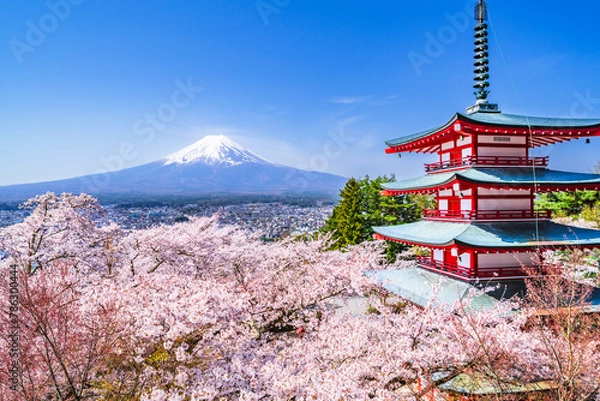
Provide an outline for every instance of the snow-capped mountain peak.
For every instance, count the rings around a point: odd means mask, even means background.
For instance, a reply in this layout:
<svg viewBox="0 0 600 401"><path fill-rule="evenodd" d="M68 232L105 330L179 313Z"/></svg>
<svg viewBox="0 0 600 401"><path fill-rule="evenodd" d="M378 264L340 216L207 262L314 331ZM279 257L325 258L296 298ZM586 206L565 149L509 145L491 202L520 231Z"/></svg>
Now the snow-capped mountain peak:
<svg viewBox="0 0 600 401"><path fill-rule="evenodd" d="M231 166L246 163L263 163L276 164L248 150L236 143L226 136L222 135L212 135L205 137L199 141L187 147L164 158L164 165L177 164L204 163L212 166L221 165Z"/></svg>

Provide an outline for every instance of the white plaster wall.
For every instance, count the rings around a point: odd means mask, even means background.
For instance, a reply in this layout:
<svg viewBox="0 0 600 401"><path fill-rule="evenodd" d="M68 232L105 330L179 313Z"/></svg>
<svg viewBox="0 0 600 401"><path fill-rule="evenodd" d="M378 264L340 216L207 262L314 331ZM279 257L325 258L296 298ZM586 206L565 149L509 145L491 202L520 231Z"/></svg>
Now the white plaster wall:
<svg viewBox="0 0 600 401"><path fill-rule="evenodd" d="M444 252L443 250L435 249L433 251L433 259L437 261L442 262L444 261Z"/></svg>
<svg viewBox="0 0 600 401"><path fill-rule="evenodd" d="M447 199L441 199L443 200L439 200L439 210L448 210L449 206L448 201Z"/></svg>
<svg viewBox="0 0 600 401"><path fill-rule="evenodd" d="M500 144L504 143L517 144L521 144L526 145L526 138L522 136L518 137L518 136L494 135L479 135L478 139L478 143L491 143Z"/></svg>
<svg viewBox="0 0 600 401"><path fill-rule="evenodd" d="M454 148L454 143L452 140L451 142L447 142L442 144L441 147L442 150L446 150Z"/></svg>
<svg viewBox="0 0 600 401"><path fill-rule="evenodd" d="M472 143L472 137L467 135L465 136L464 136L462 140L460 139L457 140L457 145L458 147L470 144Z"/></svg>
<svg viewBox="0 0 600 401"><path fill-rule="evenodd" d="M463 253L459 255L458 261L458 265L462 267L469 268L471 267L471 254L467 253Z"/></svg>
<svg viewBox="0 0 600 401"><path fill-rule="evenodd" d="M523 265L529 266L533 264L536 259L535 253L529 252L521 252L517 253L510 253L488 254L479 253L478 255L478 264L479 268L506 267L519 267Z"/></svg>
<svg viewBox="0 0 600 401"><path fill-rule="evenodd" d="M526 157L526 149L522 148L498 147L484 147L480 146L477 152L479 156L488 156L511 157Z"/></svg>
<svg viewBox="0 0 600 401"><path fill-rule="evenodd" d="M496 199L478 199L478 210L483 210L487 211L496 210L531 210L531 204L529 199L519 199L501 198Z"/></svg>
<svg viewBox="0 0 600 401"><path fill-rule="evenodd" d="M478 194L481 195L499 195L503 197L515 196L530 195L530 191L528 190L507 190L489 189L485 189L481 188L479 189L478 190Z"/></svg>

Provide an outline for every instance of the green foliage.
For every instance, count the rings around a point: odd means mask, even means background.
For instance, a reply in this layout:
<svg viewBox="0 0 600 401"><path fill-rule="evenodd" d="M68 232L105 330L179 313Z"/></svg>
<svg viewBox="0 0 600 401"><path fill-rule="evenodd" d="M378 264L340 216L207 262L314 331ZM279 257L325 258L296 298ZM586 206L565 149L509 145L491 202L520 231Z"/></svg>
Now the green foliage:
<svg viewBox="0 0 600 401"><path fill-rule="evenodd" d="M597 207L596 205L600 203L600 192L596 191L575 191L573 192L554 192L541 194L536 201L536 209L541 210L552 210L554 217L583 217L582 212L587 209L593 209ZM587 216L591 216L588 212Z"/></svg>
<svg viewBox="0 0 600 401"><path fill-rule="evenodd" d="M382 315L381 314L381 313L375 306L369 305L365 313L368 314Z"/></svg>
<svg viewBox="0 0 600 401"><path fill-rule="evenodd" d="M382 176L371 180L368 176L360 180L351 178L340 192L340 201L334 208L332 214L323 227L322 232L332 234L333 249L340 249L374 239L372 226L387 226L413 222L421 219L423 210L432 206L431 197L419 195L412 195L393 197L381 196L382 184L393 181L393 177ZM406 248L401 244L389 242L386 250L387 260L394 261L398 252Z"/></svg>
<svg viewBox="0 0 600 401"><path fill-rule="evenodd" d="M581 216L584 220L591 221L595 222L600 224L600 204L598 204L591 206L587 206L582 210L581 215Z"/></svg>
<svg viewBox="0 0 600 401"><path fill-rule="evenodd" d="M169 352L164 348L162 344L158 344L152 354L148 357L147 362L150 365L158 369L162 364L167 362L169 359Z"/></svg>
<svg viewBox="0 0 600 401"><path fill-rule="evenodd" d="M424 257L426 258L431 257L431 250L430 248L420 247L413 247L413 252L416 258L417 257Z"/></svg>

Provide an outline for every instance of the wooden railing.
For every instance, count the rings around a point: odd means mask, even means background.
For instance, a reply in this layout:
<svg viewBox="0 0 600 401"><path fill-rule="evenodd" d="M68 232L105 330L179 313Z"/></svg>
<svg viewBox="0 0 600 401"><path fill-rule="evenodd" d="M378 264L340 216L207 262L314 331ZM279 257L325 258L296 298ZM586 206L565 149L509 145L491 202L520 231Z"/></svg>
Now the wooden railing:
<svg viewBox="0 0 600 401"><path fill-rule="evenodd" d="M457 277L463 279L467 279L474 278L474 272L469 268L460 266L456 264L445 263L433 260L429 258L425 258L419 257L417 261L420 267L430 270L438 272L444 272L451 276Z"/></svg>
<svg viewBox="0 0 600 401"><path fill-rule="evenodd" d="M551 219L553 213L549 210L532 211L528 210L495 210L491 211L483 210L474 211L470 210L461 210L457 211L445 210L424 210L424 218L430 220L485 220L500 220L523 219Z"/></svg>
<svg viewBox="0 0 600 401"><path fill-rule="evenodd" d="M430 258L417 258L418 265L423 268L429 270L445 274L449 276L463 280L467 280L471 281L479 279L521 279L528 276L519 266L509 267L485 268L476 270L458 265L431 260Z"/></svg>
<svg viewBox="0 0 600 401"><path fill-rule="evenodd" d="M547 157L519 157L497 156L469 156L464 158L445 161L441 162L426 164L425 167L426 172L430 172L453 168L457 168L467 166L505 166L542 167L547 167L549 158Z"/></svg>

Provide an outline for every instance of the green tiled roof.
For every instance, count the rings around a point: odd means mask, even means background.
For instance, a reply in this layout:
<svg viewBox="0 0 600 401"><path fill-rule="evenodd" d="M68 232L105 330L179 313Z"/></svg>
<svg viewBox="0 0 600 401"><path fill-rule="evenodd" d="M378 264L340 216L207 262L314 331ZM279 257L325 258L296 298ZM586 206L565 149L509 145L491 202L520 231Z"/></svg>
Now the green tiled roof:
<svg viewBox="0 0 600 401"><path fill-rule="evenodd" d="M452 182L457 179L470 182L485 184L493 184L512 185L516 186L523 185L546 185L550 186L554 185L591 184L600 184L600 175L594 174L566 172L539 168L528 168L509 167L505 168L472 168L444 173L429 174L424 176L411 179L383 184L383 188L389 190L405 190L422 189L441 186Z"/></svg>
<svg viewBox="0 0 600 401"><path fill-rule="evenodd" d="M404 240L413 243L423 244L437 246L443 246L451 244L455 238L460 237L469 227L469 223L459 223L422 220L418 222L394 226L380 227L373 227L375 232L389 238L400 240Z"/></svg>
<svg viewBox="0 0 600 401"><path fill-rule="evenodd" d="M511 393L526 393L550 391L558 386L550 381L542 381L527 383L502 383L501 389L496 382L490 378L475 375L473 376L463 373L456 376L450 380L440 385L440 388L457 393L473 395L493 395Z"/></svg>
<svg viewBox="0 0 600 401"><path fill-rule="evenodd" d="M499 113L477 112L479 113L468 114L456 113L464 120L470 120L476 122L485 124L518 127L551 128L561 129L568 128L581 128L592 127L600 125L600 119L587 119L565 118L554 118L531 116L515 115L511 114Z"/></svg>
<svg viewBox="0 0 600 401"><path fill-rule="evenodd" d="M415 304L425 307L432 301L435 295L437 300L449 306L459 299L464 299L469 296L474 287L469 283L447 277L419 268L406 268L398 270L385 270L368 273L375 281L389 291L402 297ZM482 294L474 297L471 301L470 306L473 310L492 309L498 300L487 294Z"/></svg>
<svg viewBox="0 0 600 401"><path fill-rule="evenodd" d="M490 283L485 280L479 283L471 283L455 279L417 267L411 267L397 270L386 270L366 272L369 277L387 290L404 298L415 304L425 307L435 298L439 302L449 305L460 299L464 299L469 296L473 289L487 289L486 293L473 297L469 305L472 310L483 310L493 308L499 299L508 299L514 296L522 296L526 285L521 281L499 282L494 281L490 289ZM594 312L600 311L600 288L596 290L590 301L591 305L585 309Z"/></svg>
<svg viewBox="0 0 600 401"><path fill-rule="evenodd" d="M460 223L422 220L418 222L396 226L382 227L374 227L375 232L385 237L405 242L434 246L443 246L457 244L480 248L500 249L527 248L541 246L595 246L600 245L600 230L580 228L558 224L550 221L528 222L522 222Z"/></svg>
<svg viewBox="0 0 600 401"><path fill-rule="evenodd" d="M386 145L391 146L396 146L406 144L419 139L425 138L434 133L442 130L453 124L457 119L459 114L456 114L449 122L439 127L425 131L410 135L392 139L385 141Z"/></svg>
<svg viewBox="0 0 600 401"><path fill-rule="evenodd" d="M554 129L577 128L587 128L600 126L600 119L551 118L543 117L517 115L493 112L478 112L471 114L456 113L449 122L439 127L418 133L389 140L385 142L388 146L397 146L409 143L415 140L423 138L450 126L458 120L467 121L490 125L508 127L526 127Z"/></svg>

